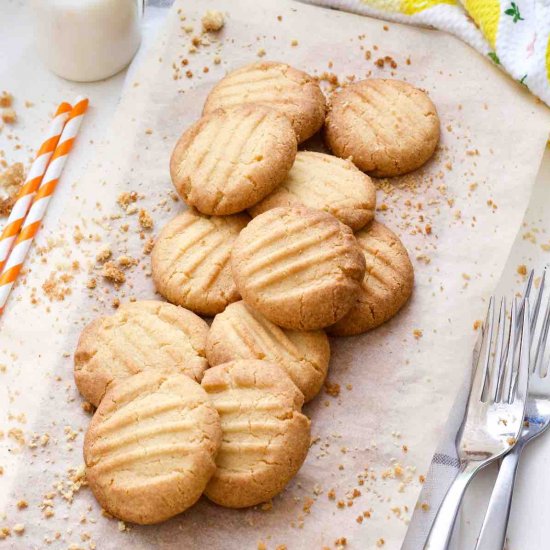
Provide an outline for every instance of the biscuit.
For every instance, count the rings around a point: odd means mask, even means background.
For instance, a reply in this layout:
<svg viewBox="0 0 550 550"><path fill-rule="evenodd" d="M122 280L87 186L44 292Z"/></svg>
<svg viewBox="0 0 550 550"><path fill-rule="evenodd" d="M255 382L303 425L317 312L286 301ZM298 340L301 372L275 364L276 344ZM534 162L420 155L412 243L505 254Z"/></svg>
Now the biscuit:
<svg viewBox="0 0 550 550"><path fill-rule="evenodd" d="M211 91L204 106L203 113L209 113L218 108L223 108L250 103L266 105L276 109L286 115L291 122L299 143L307 139L317 132L323 125L326 109L326 101L319 85L311 76L286 64L274 62L259 62L244 66L226 75Z"/></svg>
<svg viewBox="0 0 550 550"><path fill-rule="evenodd" d="M122 520L140 524L158 523L184 511L198 500L215 470L215 457L221 443L220 419L207 394L199 384L181 374L167 375L154 371L144 371L112 386L101 403L90 424L84 440L84 455L87 481L98 502L109 513Z"/></svg>
<svg viewBox="0 0 550 550"><path fill-rule="evenodd" d="M293 164L297 149L296 139L288 119L276 110L259 105L245 105L229 109L219 109L204 116L181 136L171 156L170 169L172 181L177 191L187 204L193 206L203 213L213 215L226 215L239 212L253 205L271 192L283 181Z"/></svg>
<svg viewBox="0 0 550 550"><path fill-rule="evenodd" d="M227 304L238 300L240 297L232 278L230 266L230 253L234 241L250 219L245 213L224 217L212 217L203 215L193 210L188 210L172 220L164 227L156 241L152 254L152 275L157 291L169 301L187 308L199 314L212 316L224 310Z"/></svg>
<svg viewBox="0 0 550 550"><path fill-rule="evenodd" d="M200 317L185 309L159 301L138 301L122 305L114 315L98 318L87 325L81 334L74 356L74 373L76 385L83 397L95 406L99 405L108 387L113 383L145 370L156 370L172 373L183 373L197 381L201 380L204 370L209 367L205 355L205 349L208 326Z"/></svg>
<svg viewBox="0 0 550 550"><path fill-rule="evenodd" d="M241 233L234 244L231 257L232 273L239 292L246 303L256 309L272 322L282 327L295 330L316 330L332 324L344 316L356 301L365 270L365 258L350 229L328 213L304 207L282 207L269 210L253 219Z"/></svg>
<svg viewBox="0 0 550 550"><path fill-rule="evenodd" d="M274 207L303 205L328 212L355 231L360 229L373 219L376 202L376 189L370 178L355 167L351 161L321 153L309 151L299 151L293 166L284 182L269 195L249 210L252 216L256 216Z"/></svg>
<svg viewBox="0 0 550 550"><path fill-rule="evenodd" d="M215 317L207 337L206 354L209 364L213 366L240 359L261 359L275 364L285 371L303 394L306 402L311 400L320 390L327 374L330 357L330 348L327 336L323 331L304 332L281 329L242 301L227 306L224 312Z"/></svg>
<svg viewBox="0 0 550 550"><path fill-rule="evenodd" d="M203 379L202 384L219 414L222 428L222 443L216 459L216 472L206 487L205 494L212 501L220 505L232 508L240 508L259 504L272 498L284 489L300 468L306 457L310 442L310 422L300 411L303 401L303 396L290 379L280 368L266 361L241 360L210 368Z"/></svg>
<svg viewBox="0 0 550 550"><path fill-rule="evenodd" d="M422 166L433 154L438 143L440 131L439 120L435 106L426 94L407 83L397 80L371 79L357 82L331 95L331 104L325 125L325 137L327 144L334 154L343 158L349 158L362 170L377 177L395 176L409 172Z"/></svg>
<svg viewBox="0 0 550 550"><path fill-rule="evenodd" d="M397 236L390 229L375 221L370 226L363 229L356 234L357 241L364 253L366 261L366 271L357 302L345 316L327 330L330 334L340 336L348 336L360 334L376 327L393 317L402 308L409 298L412 292L414 281L414 272L407 251Z"/></svg>

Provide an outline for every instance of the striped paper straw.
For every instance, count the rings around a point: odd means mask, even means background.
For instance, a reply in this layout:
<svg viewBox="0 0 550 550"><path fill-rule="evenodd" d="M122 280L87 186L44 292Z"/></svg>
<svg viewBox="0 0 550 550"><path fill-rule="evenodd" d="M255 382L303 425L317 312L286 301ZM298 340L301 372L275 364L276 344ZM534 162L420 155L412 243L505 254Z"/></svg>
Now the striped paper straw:
<svg viewBox="0 0 550 550"><path fill-rule="evenodd" d="M46 137L41 145L31 166L24 184L18 194L9 217L0 237L0 273L3 267L31 204L35 193L39 187L54 151L58 143L64 126L68 118L71 108L70 104L64 102L59 105L48 130Z"/></svg>
<svg viewBox="0 0 550 550"><path fill-rule="evenodd" d="M0 276L0 314L2 314L9 295L15 281L21 270L27 254L34 239L40 227L48 205L57 185L68 155L72 147L88 105L88 100L80 97L75 100L57 146L38 190L12 250Z"/></svg>

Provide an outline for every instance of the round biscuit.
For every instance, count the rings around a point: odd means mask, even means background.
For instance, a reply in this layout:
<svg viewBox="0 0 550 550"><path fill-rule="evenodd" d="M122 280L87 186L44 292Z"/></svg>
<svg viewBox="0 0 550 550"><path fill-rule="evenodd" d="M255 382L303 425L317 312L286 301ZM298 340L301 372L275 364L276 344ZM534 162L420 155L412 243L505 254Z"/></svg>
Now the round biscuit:
<svg viewBox="0 0 550 550"><path fill-rule="evenodd" d="M207 336L206 356L210 365L214 366L238 359L257 359L272 362L284 370L303 394L306 402L312 399L320 390L327 374L330 357L330 346L326 334L321 330L308 332L283 329L272 323L257 311L247 305L242 300L228 306L223 313L218 314L214 319Z"/></svg>
<svg viewBox="0 0 550 550"><path fill-rule="evenodd" d="M230 264L230 256L233 243L242 229L246 226L250 219L246 213L222 217L203 215L190 209L170 221L163 229L157 239L151 255L153 280L157 291L169 301L187 308L201 315L212 316L224 310L227 304L237 301L240 297L232 278Z"/></svg>
<svg viewBox="0 0 550 550"><path fill-rule="evenodd" d="M365 270L365 259L350 229L328 213L300 206L275 208L255 217L240 234L234 244L231 255L232 273L238 289L244 301L274 323L282 327L295 330L317 330L332 324L344 316L356 301Z"/></svg>
<svg viewBox="0 0 550 550"><path fill-rule="evenodd" d="M431 158L439 141L440 129L439 119L434 105L427 94L405 82L397 80L371 79L354 83L335 93L331 97L329 110L325 124L325 141L334 154L343 158L349 158L362 170L374 176L383 177L400 175L417 169Z"/></svg>
<svg viewBox="0 0 550 550"><path fill-rule="evenodd" d="M206 487L205 494L212 501L220 505L232 508L239 508L256 505L269 500L282 491L298 471L306 458L310 442L310 420L300 412L304 397L290 379L279 367L266 361L238 360L208 369L202 383L220 417L222 432L222 443L216 459L216 472Z"/></svg>
<svg viewBox="0 0 550 550"><path fill-rule="evenodd" d="M181 374L167 375L154 371L144 371L112 386L101 403L92 420L85 437L84 448L87 481L94 495L103 508L118 519L140 524L158 523L184 511L198 500L215 470L215 457L221 443L221 430L219 416L206 393L198 383Z"/></svg>
<svg viewBox="0 0 550 550"><path fill-rule="evenodd" d="M271 192L283 181L293 164L297 149L296 139L288 119L276 110L260 105L244 105L228 109L219 109L204 116L181 136L171 156L170 169L172 181L177 191L187 204L193 206L203 213L213 215L226 215L239 212L253 205Z"/></svg>
<svg viewBox="0 0 550 550"><path fill-rule="evenodd" d="M286 115L291 122L299 143L307 139L317 132L323 125L326 109L326 101L323 93L319 85L311 76L284 63L272 62L257 62L240 68L226 75L212 90L208 96L202 113L209 113L218 108L225 108L250 103L266 105L276 109Z"/></svg>
<svg viewBox="0 0 550 550"><path fill-rule="evenodd" d="M344 317L328 329L330 334L340 336L348 336L360 334L375 328L393 317L402 308L409 298L412 292L414 283L414 271L406 249L398 237L390 230L382 224L374 221L371 225L363 229L356 234L356 238L365 256L366 262L366 271L357 302Z"/></svg>
<svg viewBox="0 0 550 550"><path fill-rule="evenodd" d="M350 161L322 153L307 151L298 151L295 162L285 180L269 195L249 210L250 214L254 217L274 207L303 205L328 212L355 231L359 230L374 218L374 211L376 204L376 189L370 177L362 172Z"/></svg>
<svg viewBox="0 0 550 550"><path fill-rule="evenodd" d="M190 311L164 302L151 300L122 304L114 315L96 319L86 326L80 336L74 356L74 375L77 388L85 399L97 407L110 385L145 370L156 370L171 373L183 373L197 381L201 380L203 373L208 366L205 354L205 349L208 327L205 321Z"/></svg>

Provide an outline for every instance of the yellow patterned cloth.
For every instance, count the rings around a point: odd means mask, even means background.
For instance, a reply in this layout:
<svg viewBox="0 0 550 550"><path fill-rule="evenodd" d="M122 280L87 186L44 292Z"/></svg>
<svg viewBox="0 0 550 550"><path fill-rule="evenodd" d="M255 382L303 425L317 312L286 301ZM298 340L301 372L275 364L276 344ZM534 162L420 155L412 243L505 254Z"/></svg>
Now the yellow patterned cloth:
<svg viewBox="0 0 550 550"><path fill-rule="evenodd" d="M550 0L342 0L305 0L310 3L400 22L432 27L452 33L466 42L485 55L550 106Z"/></svg>

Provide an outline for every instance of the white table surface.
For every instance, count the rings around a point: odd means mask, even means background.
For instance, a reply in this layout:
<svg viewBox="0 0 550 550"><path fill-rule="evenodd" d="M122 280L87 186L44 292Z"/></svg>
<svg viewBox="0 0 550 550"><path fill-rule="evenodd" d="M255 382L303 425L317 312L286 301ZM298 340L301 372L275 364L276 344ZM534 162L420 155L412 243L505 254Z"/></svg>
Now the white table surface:
<svg viewBox="0 0 550 550"><path fill-rule="evenodd" d="M29 6L27 0L2 0L0 8L0 90L9 90L14 96L19 120L13 128L5 127L0 134L0 150L4 150L7 162L27 161L40 139L51 115L61 100L71 100L79 94L89 97L91 106L76 147L66 167L63 177L78 184L79 174L95 157L97 145L104 138L122 91L128 71L124 71L107 80L95 83L72 83L57 77L48 71L35 53ZM550 546L550 499L550 435L533 443L526 451L520 470L515 495L509 532L509 550L547 550ZM550 240L550 153L547 149L525 220L525 226L518 236L508 262L508 273L513 274L517 265L523 263L530 267L540 267L550 261L550 254L542 250L539 244ZM495 469L480 476L468 494L460 522L457 545L461 549L472 548L483 514L483 506L488 497ZM149 6L145 17L142 47L134 62L134 66L152 42L166 12L163 7ZM63 209L63 197L56 197L49 208L52 218ZM539 242L534 244L522 235L534 227L539 231ZM7 410L0 390L0 428L4 425ZM4 464L21 457L11 457L0 447L0 460ZM3 506L2 497L2 478L0 478L0 519ZM169 5L171 0L155 0L155 4ZM34 106L28 108L23 105L25 101L33 102ZM19 150L14 146L19 143L23 146Z"/></svg>

